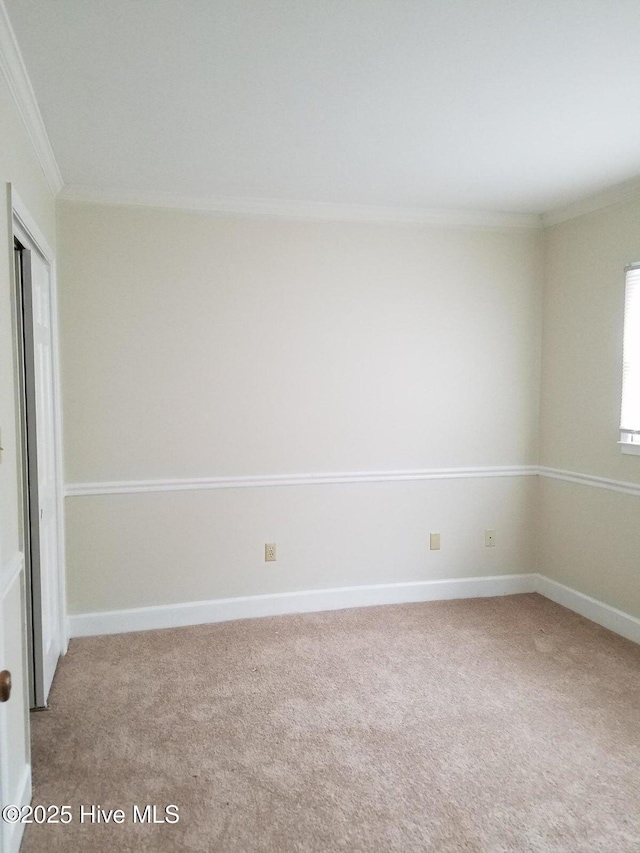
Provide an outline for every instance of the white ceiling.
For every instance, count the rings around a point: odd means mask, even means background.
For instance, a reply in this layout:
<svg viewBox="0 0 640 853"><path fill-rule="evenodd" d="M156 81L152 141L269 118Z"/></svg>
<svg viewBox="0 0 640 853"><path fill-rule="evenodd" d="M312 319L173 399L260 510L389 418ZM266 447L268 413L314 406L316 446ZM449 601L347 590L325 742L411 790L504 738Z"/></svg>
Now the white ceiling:
<svg viewBox="0 0 640 853"><path fill-rule="evenodd" d="M544 212L640 174L640 0L54 0L5 0L65 184L142 193L150 191L199 197L262 198L339 203L533 213Z"/></svg>

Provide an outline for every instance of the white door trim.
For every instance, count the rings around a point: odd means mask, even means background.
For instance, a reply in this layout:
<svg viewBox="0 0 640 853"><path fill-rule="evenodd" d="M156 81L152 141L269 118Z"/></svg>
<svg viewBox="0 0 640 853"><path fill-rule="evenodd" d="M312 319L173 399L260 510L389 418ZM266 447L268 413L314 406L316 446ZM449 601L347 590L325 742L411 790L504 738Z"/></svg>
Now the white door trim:
<svg viewBox="0 0 640 853"><path fill-rule="evenodd" d="M20 781L10 790L9 769L6 760L0 760L0 805L8 805L27 806L31 800L31 779L30 744L27 736L26 751L26 761L21 771ZM0 614L4 615L5 602L16 585L21 586L21 599L24 603L25 585L24 571L25 567L24 554L18 551L6 564L0 566ZM0 849L5 853L18 853L24 829L24 824L13 824L0 820ZM29 732L28 706L26 622L23 612L21 620L21 645L23 654L22 669L22 693L24 697L25 732ZM10 737L5 720L0 719L0 756L8 755L8 738ZM0 661L4 664L6 657L3 632L0 630ZM14 683L14 693L10 701L17 702L18 684ZM4 713L4 705L0 713ZM14 678L18 678L15 671Z"/></svg>
<svg viewBox="0 0 640 853"><path fill-rule="evenodd" d="M55 254L35 220L15 189L10 184L13 235L19 239L26 238L38 251L48 264L50 271L53 391L55 431L56 491L56 521L58 548L59 635L61 640L61 653L66 654L69 638L66 599L66 570L64 504L64 472L61 391L57 271Z"/></svg>

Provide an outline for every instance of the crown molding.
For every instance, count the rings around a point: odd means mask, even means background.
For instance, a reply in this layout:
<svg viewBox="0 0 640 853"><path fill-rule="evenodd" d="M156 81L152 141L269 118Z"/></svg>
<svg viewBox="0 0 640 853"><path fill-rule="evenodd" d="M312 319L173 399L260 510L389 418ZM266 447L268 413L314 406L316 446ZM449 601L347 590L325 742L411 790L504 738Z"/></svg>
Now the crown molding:
<svg viewBox="0 0 640 853"><path fill-rule="evenodd" d="M63 181L25 65L12 27L3 0L0 0L0 67L41 166L48 184L55 197L63 187Z"/></svg>
<svg viewBox="0 0 640 853"><path fill-rule="evenodd" d="M640 198L640 177L628 181L587 197L565 206L554 209L543 214L541 218L543 227L550 227L566 221L586 215L614 205Z"/></svg>
<svg viewBox="0 0 640 853"><path fill-rule="evenodd" d="M542 227L541 217L536 214L504 213L400 207L295 201L283 199L185 196L171 193L147 191L134 192L122 190L75 185L65 185L59 197L60 201L104 205L162 208L215 213L221 215L248 217L273 217L292 220L369 222L376 223L397 223L451 227L470 227L538 229Z"/></svg>

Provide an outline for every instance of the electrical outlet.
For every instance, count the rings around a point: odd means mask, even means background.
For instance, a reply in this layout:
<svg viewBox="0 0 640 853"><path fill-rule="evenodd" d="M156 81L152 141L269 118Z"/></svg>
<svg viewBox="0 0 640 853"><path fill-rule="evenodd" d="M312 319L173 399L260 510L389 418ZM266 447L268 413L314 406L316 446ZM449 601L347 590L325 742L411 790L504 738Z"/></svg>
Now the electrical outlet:
<svg viewBox="0 0 640 853"><path fill-rule="evenodd" d="M495 530L485 530L485 547L495 547L495 538L496 534Z"/></svg>
<svg viewBox="0 0 640 853"><path fill-rule="evenodd" d="M265 562L276 561L276 543L265 543Z"/></svg>
<svg viewBox="0 0 640 853"><path fill-rule="evenodd" d="M440 550L440 533L430 533L430 550Z"/></svg>

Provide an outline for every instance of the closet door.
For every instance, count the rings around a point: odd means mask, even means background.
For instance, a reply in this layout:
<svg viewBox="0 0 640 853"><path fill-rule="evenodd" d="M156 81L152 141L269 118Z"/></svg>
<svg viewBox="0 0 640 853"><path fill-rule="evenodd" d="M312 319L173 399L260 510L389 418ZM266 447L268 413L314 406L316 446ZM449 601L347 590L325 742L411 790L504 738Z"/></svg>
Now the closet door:
<svg viewBox="0 0 640 853"><path fill-rule="evenodd" d="M62 647L59 589L60 566L59 559L56 454L56 426L54 393L51 276L49 266L36 251L23 248L22 259L24 338L24 397L26 413L26 429L29 538L29 552L33 646L34 698L36 707L45 706Z"/></svg>

